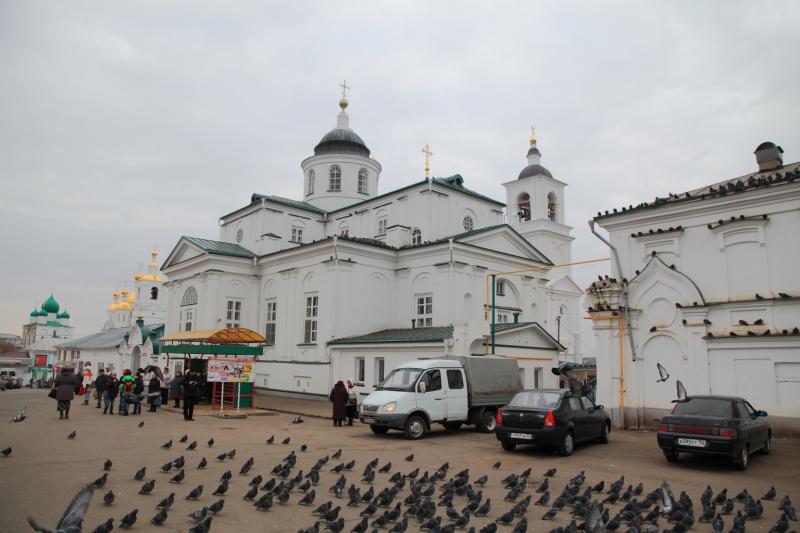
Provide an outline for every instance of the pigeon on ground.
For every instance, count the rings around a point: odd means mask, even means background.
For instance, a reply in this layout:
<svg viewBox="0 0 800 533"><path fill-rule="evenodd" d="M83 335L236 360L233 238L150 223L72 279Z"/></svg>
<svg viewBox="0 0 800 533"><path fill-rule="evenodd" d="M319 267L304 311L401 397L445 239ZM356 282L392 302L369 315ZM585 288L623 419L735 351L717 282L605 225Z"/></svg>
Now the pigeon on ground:
<svg viewBox="0 0 800 533"><path fill-rule="evenodd" d="M302 416L297 416L290 421L290 425L299 424L304 422L304 420Z"/></svg>
<svg viewBox="0 0 800 533"><path fill-rule="evenodd" d="M188 435L186 434L184 434L179 440L180 443L184 443L188 441Z"/></svg>
<svg viewBox="0 0 800 533"><path fill-rule="evenodd" d="M10 447L3 449L1 453L4 455L2 456L7 456L11 454L12 452L12 448Z"/></svg>
<svg viewBox="0 0 800 533"><path fill-rule="evenodd" d="M203 489L203 485L200 485L194 489L187 495L185 499L188 500L196 500L202 495Z"/></svg>
<svg viewBox="0 0 800 533"><path fill-rule="evenodd" d="M115 499L115 496L112 490L110 490L104 495L103 500L105 505L112 505Z"/></svg>
<svg viewBox="0 0 800 533"><path fill-rule="evenodd" d="M776 491L774 486L771 486L770 488L762 497L763 500L772 500L774 499L776 495Z"/></svg>
<svg viewBox="0 0 800 533"><path fill-rule="evenodd" d="M170 508L174 503L175 493L173 492L168 496L163 499L157 504L156 508L159 509L166 510Z"/></svg>
<svg viewBox="0 0 800 533"><path fill-rule="evenodd" d="M215 442L213 438L210 438L207 443L208 448L209 447L213 447L213 446Z"/></svg>
<svg viewBox="0 0 800 533"><path fill-rule="evenodd" d="M178 473L169 480L170 483L180 483L184 480L185 476L185 472L182 468Z"/></svg>
<svg viewBox="0 0 800 533"><path fill-rule="evenodd" d="M219 499L219 500L215 502L209 506L209 512L210 512L215 515L217 514L223 509L225 501L224 499Z"/></svg>
<svg viewBox="0 0 800 533"><path fill-rule="evenodd" d="M546 477L554 477L557 471L557 469L555 468L551 468L543 474L545 478Z"/></svg>
<svg viewBox="0 0 800 533"><path fill-rule="evenodd" d="M106 484L108 477L108 473L106 472L91 484L93 488L102 488Z"/></svg>
<svg viewBox="0 0 800 533"><path fill-rule="evenodd" d="M308 447L307 444L302 444L300 447L300 451L302 452L306 452Z"/></svg>
<svg viewBox="0 0 800 533"><path fill-rule="evenodd" d="M227 456L229 459L233 459L235 457L236 453L236 449L233 449L228 452L227 451Z"/></svg>
<svg viewBox="0 0 800 533"><path fill-rule="evenodd" d="M142 467L136 472L134 476L134 480L140 481L141 480L145 477L146 473L146 467Z"/></svg>
<svg viewBox="0 0 800 533"><path fill-rule="evenodd" d="M221 462L226 460L228 456L226 451L216 456L216 459Z"/></svg>
<svg viewBox="0 0 800 533"><path fill-rule="evenodd" d="M144 426L144 421L141 421L139 422L137 427L139 428L143 428Z"/></svg>
<svg viewBox="0 0 800 533"><path fill-rule="evenodd" d="M271 435L266 441L267 444L271 444L273 443L275 439L274 435Z"/></svg>
<svg viewBox="0 0 800 533"><path fill-rule="evenodd" d="M139 491L139 494L146 495L150 494L152 491L155 485L155 480L153 479L143 484Z"/></svg>
<svg viewBox="0 0 800 533"><path fill-rule="evenodd" d="M18 423L24 421L27 417L26 413L27 411L27 406L24 406L10 421L9 423Z"/></svg>
<svg viewBox="0 0 800 533"><path fill-rule="evenodd" d="M287 445L290 443L290 437L286 437L282 442L282 444Z"/></svg>
<svg viewBox="0 0 800 533"><path fill-rule="evenodd" d="M189 529L189 533L207 533L210 531L212 519L214 517L208 516L204 521Z"/></svg>
<svg viewBox="0 0 800 533"><path fill-rule="evenodd" d="M77 431L72 431L67 437L67 439L72 440L74 440L77 434Z"/></svg>
<svg viewBox="0 0 800 533"><path fill-rule="evenodd" d="M230 481L232 474L230 470L227 470L227 471L223 473L220 479L222 480L220 481Z"/></svg>
<svg viewBox="0 0 800 533"><path fill-rule="evenodd" d="M205 519L208 513L209 507L205 506L201 508L188 514L188 517L195 521L195 522L199 522Z"/></svg>
<svg viewBox="0 0 800 533"><path fill-rule="evenodd" d="M542 517L542 520L551 520L555 517L557 513L557 509L555 507L551 507Z"/></svg>
<svg viewBox="0 0 800 533"><path fill-rule="evenodd" d="M78 493L72 500L64 512L55 529L56 532L80 532L83 520L90 503L93 495L93 491L92 487L88 486L82 489ZM41 527L32 517L28 517L28 524L36 531L49 533L51 530Z"/></svg>
<svg viewBox="0 0 800 533"><path fill-rule="evenodd" d="M112 467L113 462L109 459L107 459L104 463L103 470L106 471L110 471Z"/></svg>
<svg viewBox="0 0 800 533"><path fill-rule="evenodd" d="M302 505L312 505L315 499L315 490L313 489L306 493L305 495L298 503Z"/></svg>
<svg viewBox="0 0 800 533"><path fill-rule="evenodd" d="M151 519L151 523L155 525L160 526L166 521L167 517L167 511L166 509L162 509Z"/></svg>
<svg viewBox="0 0 800 533"><path fill-rule="evenodd" d="M332 454L331 458L334 459L338 459L340 458L342 453L342 449L341 448Z"/></svg>
<svg viewBox="0 0 800 533"><path fill-rule="evenodd" d="M193 451L197 446L197 441L193 441L187 446L186 450L191 451Z"/></svg>
<svg viewBox="0 0 800 533"><path fill-rule="evenodd" d="M172 446L172 441L171 439L160 447L163 449L170 449Z"/></svg>
<svg viewBox="0 0 800 533"><path fill-rule="evenodd" d="M254 500L258 493L258 486L251 486L251 487L244 496L243 499L247 501L252 501Z"/></svg>
<svg viewBox="0 0 800 533"><path fill-rule="evenodd" d="M414 454L413 453L405 457L405 460L409 462L413 462L414 458Z"/></svg>
<svg viewBox="0 0 800 533"><path fill-rule="evenodd" d="M110 533L113 529L113 524L114 518L109 518L104 522L97 526L91 533Z"/></svg>
<svg viewBox="0 0 800 533"><path fill-rule="evenodd" d="M223 480L215 490L212 494L216 496L219 495L224 495L227 491L229 486L228 481L229 480Z"/></svg>
<svg viewBox="0 0 800 533"><path fill-rule="evenodd" d="M207 465L207 461L205 457L203 457L198 465L197 469L204 469Z"/></svg>
<svg viewBox="0 0 800 533"><path fill-rule="evenodd" d="M273 504L273 497L271 492L268 492L256 501L254 505L258 511L269 511Z"/></svg>
<svg viewBox="0 0 800 533"><path fill-rule="evenodd" d="M493 464L495 465L492 465L492 468L496 469L500 469L501 467L501 462L499 461Z"/></svg>
<svg viewBox="0 0 800 533"><path fill-rule="evenodd" d="M134 509L134 510L124 516L120 520L120 527L127 529L131 527L135 524L137 519L138 509Z"/></svg>
<svg viewBox="0 0 800 533"><path fill-rule="evenodd" d="M161 471L165 473L166 473L172 470L173 466L172 461L170 461L161 466Z"/></svg>

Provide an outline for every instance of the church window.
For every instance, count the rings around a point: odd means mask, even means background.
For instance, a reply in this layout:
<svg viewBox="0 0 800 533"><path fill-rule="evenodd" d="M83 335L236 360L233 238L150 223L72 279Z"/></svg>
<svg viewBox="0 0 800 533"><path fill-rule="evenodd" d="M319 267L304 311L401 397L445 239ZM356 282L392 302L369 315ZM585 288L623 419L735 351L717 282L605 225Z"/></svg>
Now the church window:
<svg viewBox="0 0 800 533"><path fill-rule="evenodd" d="M374 362L375 366L374 377L374 385L377 386L381 384L384 380L385 376L385 359L382 357L376 357Z"/></svg>
<svg viewBox="0 0 800 533"><path fill-rule="evenodd" d="M383 217L378 219L378 223L377 234L379 236L386 235L387 231L388 223L387 217Z"/></svg>
<svg viewBox="0 0 800 533"><path fill-rule="evenodd" d="M365 357L355 357L355 380L359 385L363 385L365 380Z"/></svg>
<svg viewBox="0 0 800 533"><path fill-rule="evenodd" d="M300 244L301 242L302 244L303 234L303 229L298 227L293 227L291 231L291 242Z"/></svg>
<svg viewBox="0 0 800 533"><path fill-rule="evenodd" d="M150 299L153 300L157 300L158 298L158 291L159 293L158 287L152 287L150 291Z"/></svg>
<svg viewBox="0 0 800 533"><path fill-rule="evenodd" d="M189 286L185 291L182 298L181 306L185 306L196 305L198 301L198 295L196 290L193 286Z"/></svg>
<svg viewBox="0 0 800 533"><path fill-rule="evenodd" d="M306 304L303 342L307 344L316 343L317 339L317 328L318 324L317 320L318 314L318 295L306 295Z"/></svg>
<svg viewBox="0 0 800 533"><path fill-rule="evenodd" d="M365 168L361 168L358 173L358 192L364 194L368 194L368 173Z"/></svg>
<svg viewBox="0 0 800 533"><path fill-rule="evenodd" d="M226 323L226 328L237 328L240 326L240 322L242 305L242 301L237 299L233 300L227 300Z"/></svg>
<svg viewBox="0 0 800 533"><path fill-rule="evenodd" d="M528 193L523 192L518 196L517 201L517 215L520 222L527 221L531 221L530 197Z"/></svg>
<svg viewBox="0 0 800 533"><path fill-rule="evenodd" d="M505 292L506 284L504 280L497 280L496 283L496 295L499 296L505 296Z"/></svg>
<svg viewBox="0 0 800 533"><path fill-rule="evenodd" d="M332 165L329 170L329 192L341 191L341 167L338 165Z"/></svg>
<svg viewBox="0 0 800 533"><path fill-rule="evenodd" d="M421 294L416 296L416 327L432 327L433 309L433 298L431 294Z"/></svg>
<svg viewBox="0 0 800 533"><path fill-rule="evenodd" d="M236 240L237 244L242 242L243 238L243 231L241 228L237 230L236 235Z"/></svg>
<svg viewBox="0 0 800 533"><path fill-rule="evenodd" d="M463 227L465 231L472 231L474 226L474 222L471 216L468 215L463 218Z"/></svg>
<svg viewBox="0 0 800 533"><path fill-rule="evenodd" d="M418 228L414 228L412 231L411 235L412 245L421 245L422 243L422 237L421 230Z"/></svg>
<svg viewBox="0 0 800 533"><path fill-rule="evenodd" d="M273 298L274 299L267 300L266 311L266 317L265 340L266 344L271 345L275 345L276 333L277 311L277 300Z"/></svg>
<svg viewBox="0 0 800 533"><path fill-rule="evenodd" d="M194 323L193 319L194 313L194 309L185 309L184 331L192 331Z"/></svg>
<svg viewBox="0 0 800 533"><path fill-rule="evenodd" d="M509 321L509 315L506 313L497 313L496 316L496 323L508 323Z"/></svg>
<svg viewBox="0 0 800 533"><path fill-rule="evenodd" d="M183 329L183 312L181 309L179 312L178 319L178 323L177 325L178 331L182 331Z"/></svg>
<svg viewBox="0 0 800 533"><path fill-rule="evenodd" d="M342 222L339 227L339 235L343 237L348 237L349 235L349 227L347 223L348 222Z"/></svg>
<svg viewBox="0 0 800 533"><path fill-rule="evenodd" d="M548 194L547 201L547 213L548 219L552 221L556 221L556 211L557 205L556 198L555 194L552 192Z"/></svg>
<svg viewBox="0 0 800 533"><path fill-rule="evenodd" d="M307 195L311 195L314 194L315 176L314 170L310 169L308 172L308 180Z"/></svg>

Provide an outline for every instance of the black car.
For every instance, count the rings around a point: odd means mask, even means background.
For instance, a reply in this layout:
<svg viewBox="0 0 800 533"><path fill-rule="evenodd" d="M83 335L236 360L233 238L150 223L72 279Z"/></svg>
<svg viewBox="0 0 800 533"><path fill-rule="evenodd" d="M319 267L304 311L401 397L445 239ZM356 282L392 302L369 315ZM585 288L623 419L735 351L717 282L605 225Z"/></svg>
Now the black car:
<svg viewBox="0 0 800 533"><path fill-rule="evenodd" d="M506 406L497 411L495 433L504 450L512 452L518 444L530 444L556 448L559 454L565 456L571 455L576 442L592 440L607 443L611 426L610 419L602 405L597 405L587 396L560 389L533 389L519 392Z"/></svg>
<svg viewBox="0 0 800 533"><path fill-rule="evenodd" d="M730 457L737 468L743 470L747 467L750 454L759 451L767 455L771 448L771 428L766 420L767 412L755 410L749 402L739 397L717 396L691 396L677 402L671 413L661 419L657 435L658 443L668 461L673 462L677 461L680 453L722 455Z"/></svg>

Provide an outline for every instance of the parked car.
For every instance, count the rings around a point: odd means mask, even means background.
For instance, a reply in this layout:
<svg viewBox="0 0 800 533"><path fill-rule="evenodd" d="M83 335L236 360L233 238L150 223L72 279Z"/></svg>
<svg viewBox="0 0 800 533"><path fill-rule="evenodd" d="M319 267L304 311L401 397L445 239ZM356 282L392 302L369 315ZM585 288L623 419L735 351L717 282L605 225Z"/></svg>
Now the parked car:
<svg viewBox="0 0 800 533"><path fill-rule="evenodd" d="M728 456L739 470L747 469L750 455L758 451L767 455L771 449L771 428L766 419L767 412L755 410L749 402L739 397L717 396L691 396L677 402L670 415L663 417L660 421L657 437L658 444L669 462L677 461L680 453L686 453Z"/></svg>
<svg viewBox="0 0 800 533"><path fill-rule="evenodd" d="M494 430L496 410L507 403L522 387L518 365L515 360L491 357L467 357L451 356L441 359L409 361L401 364L391 372L380 386L363 400L359 417L362 423L369 424L372 431L377 434L383 434L392 429L402 430L408 439L421 439L434 423L441 423L446 429L457 430L464 424L473 424L481 431L490 433Z"/></svg>
<svg viewBox="0 0 800 533"><path fill-rule="evenodd" d="M583 441L596 440L602 443L608 443L611 427L610 418L602 405L597 405L587 396L560 389L535 389L523 391L514 396L508 404L497 412L495 435L505 451L513 451L517 445L538 445L555 448L560 455L567 456L572 454L575 444Z"/></svg>

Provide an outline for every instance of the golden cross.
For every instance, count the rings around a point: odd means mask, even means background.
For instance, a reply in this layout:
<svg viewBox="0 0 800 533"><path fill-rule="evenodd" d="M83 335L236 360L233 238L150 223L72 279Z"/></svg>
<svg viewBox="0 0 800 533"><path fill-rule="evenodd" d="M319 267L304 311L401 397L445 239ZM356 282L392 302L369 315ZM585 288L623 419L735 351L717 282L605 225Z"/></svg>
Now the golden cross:
<svg viewBox="0 0 800 533"><path fill-rule="evenodd" d="M425 147L422 150L422 152L425 156L425 174L426 178L429 177L430 173L429 159L433 154L433 153L430 149L428 144L426 143Z"/></svg>
<svg viewBox="0 0 800 533"><path fill-rule="evenodd" d="M350 89L352 87L347 86L346 81L347 80L343 80L343 83L339 84L338 84L341 88L342 86L342 98L346 98L346 91Z"/></svg>

